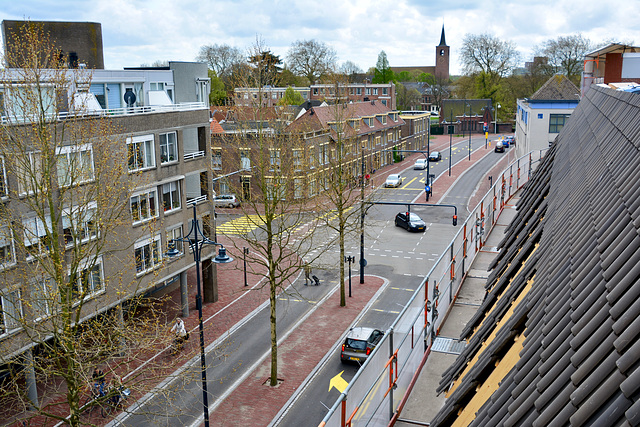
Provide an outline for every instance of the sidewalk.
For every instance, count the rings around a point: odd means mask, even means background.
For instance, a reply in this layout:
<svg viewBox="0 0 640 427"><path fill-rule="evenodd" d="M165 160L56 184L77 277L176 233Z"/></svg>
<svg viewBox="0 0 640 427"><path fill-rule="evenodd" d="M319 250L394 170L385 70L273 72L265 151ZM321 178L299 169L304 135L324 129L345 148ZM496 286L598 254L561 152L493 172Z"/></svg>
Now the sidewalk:
<svg viewBox="0 0 640 427"><path fill-rule="evenodd" d="M245 381L220 402L210 400L210 407L215 407L210 416L211 426L233 426L238 425L267 426L336 343L345 330L347 330L384 282L383 278L365 275L365 284L355 284L358 290L352 298L348 298L346 307L339 307L339 292L335 292L324 304L318 306L302 326L293 331L279 346L278 377L282 382L276 387L269 387L270 358L265 359ZM205 345L209 344L242 319L268 298L267 290L248 290L261 279L259 275L248 275L249 286L245 288L242 266L242 255L234 252L233 247L225 236L219 236L219 241L226 247L235 262L217 267L218 277L219 301L215 303L205 304L203 308L203 319L215 316L215 320L205 325ZM437 178L433 192L433 203L437 203L461 173L481 159L491 148L472 151L471 161L463 161L453 166L451 176L446 173ZM389 174L399 172L411 167L420 154L413 154L400 162L377 171L373 178L373 186L382 185ZM195 272L189 271L190 315L185 322L192 335L197 332L197 312L195 308ZM168 293L173 304L167 307L168 320L179 315L179 288ZM431 141L430 150L444 151L449 145L449 136L436 136ZM333 278L321 276L323 287ZM467 140L462 138L453 138L453 144ZM313 345L309 345L308 336L314 336ZM215 385L208 390L215 396ZM319 334L313 333L319 329L327 333ZM191 340L190 345L195 345L195 340Z"/></svg>

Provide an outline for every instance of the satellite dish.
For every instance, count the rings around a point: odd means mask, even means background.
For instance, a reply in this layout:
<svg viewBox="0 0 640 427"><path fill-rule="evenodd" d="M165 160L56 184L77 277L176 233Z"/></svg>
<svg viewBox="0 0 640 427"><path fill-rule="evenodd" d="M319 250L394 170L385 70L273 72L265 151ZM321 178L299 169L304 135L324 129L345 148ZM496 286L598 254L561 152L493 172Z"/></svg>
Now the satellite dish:
<svg viewBox="0 0 640 427"><path fill-rule="evenodd" d="M136 97L132 90L129 88L127 88L125 93L124 95L124 99L128 107L133 107L136 101Z"/></svg>

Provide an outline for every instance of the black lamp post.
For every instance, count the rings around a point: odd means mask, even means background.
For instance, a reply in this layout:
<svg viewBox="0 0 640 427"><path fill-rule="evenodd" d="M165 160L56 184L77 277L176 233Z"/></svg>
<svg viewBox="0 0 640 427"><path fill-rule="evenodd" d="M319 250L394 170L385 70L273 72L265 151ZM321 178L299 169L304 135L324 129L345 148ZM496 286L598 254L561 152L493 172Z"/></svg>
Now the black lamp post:
<svg viewBox="0 0 640 427"><path fill-rule="evenodd" d="M351 276L351 263L355 262L355 256L345 256L345 261L348 262L349 270L349 297L353 296L352 295L351 288L352 290L351 283L352 283Z"/></svg>
<svg viewBox="0 0 640 427"><path fill-rule="evenodd" d="M452 154L452 135L453 133L451 127L453 126L452 115L452 108L450 111L450 128L447 130L451 131L449 132L450 136L450 144L449 163L449 169L448 173L450 177L451 175L451 164L452 158L451 160Z"/></svg>
<svg viewBox="0 0 640 427"><path fill-rule="evenodd" d="M468 153L469 151L468 157L469 155L468 159L471 160L471 104L468 103L467 105L469 106L469 119L467 122L467 123L469 127L469 134Z"/></svg>
<svg viewBox="0 0 640 427"><path fill-rule="evenodd" d="M204 424L207 427L209 426L208 397L207 389L206 368L204 338L202 304L201 285L200 268L202 247L206 244L211 245L220 246L218 254L213 261L215 263L228 263L234 260L226 254L226 250L222 244L212 241L205 236L198 224L195 204L193 204L193 216L191 228L185 237L169 240L171 246L166 256L172 257L176 256L180 253L176 248L174 242L177 241L187 242L193 251L196 270L196 280L197 290L196 301L199 317L199 328L201 359L201 375L202 379Z"/></svg>
<svg viewBox="0 0 640 427"><path fill-rule="evenodd" d="M248 286L247 277L246 257L247 254L249 254L249 248L243 247L243 253L244 271L244 285L245 287Z"/></svg>
<svg viewBox="0 0 640 427"><path fill-rule="evenodd" d="M364 257L364 220L365 216L364 203L365 179L365 163L364 152L365 146L364 141L361 146L361 187L361 234L360 257L360 283L364 285L364 268L366 264L366 261Z"/></svg>

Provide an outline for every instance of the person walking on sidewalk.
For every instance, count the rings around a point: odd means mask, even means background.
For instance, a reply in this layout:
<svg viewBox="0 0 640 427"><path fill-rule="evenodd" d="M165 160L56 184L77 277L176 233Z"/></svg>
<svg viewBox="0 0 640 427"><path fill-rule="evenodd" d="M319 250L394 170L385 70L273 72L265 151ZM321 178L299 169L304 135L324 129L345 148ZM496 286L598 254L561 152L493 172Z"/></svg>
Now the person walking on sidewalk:
<svg viewBox="0 0 640 427"><path fill-rule="evenodd" d="M305 278L305 286L309 285L308 284L311 280L311 274L312 270L310 265L307 263L306 262L304 266Z"/></svg>

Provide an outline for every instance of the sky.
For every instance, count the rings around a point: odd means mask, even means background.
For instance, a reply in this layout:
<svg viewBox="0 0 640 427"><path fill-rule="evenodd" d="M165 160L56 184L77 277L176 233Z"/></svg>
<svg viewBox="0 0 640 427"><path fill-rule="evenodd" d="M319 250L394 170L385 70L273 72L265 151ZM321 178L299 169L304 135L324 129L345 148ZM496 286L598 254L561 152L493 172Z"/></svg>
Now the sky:
<svg viewBox="0 0 640 427"><path fill-rule="evenodd" d="M259 40L284 61L294 41L314 39L335 48L339 64L348 60L354 62L364 71L375 66L380 52L384 50L391 66L435 66L435 47L439 42L443 24L451 54L450 75L462 74L459 53L466 34L487 34L515 44L523 62L532 60L535 48L548 40L580 33L598 45L612 41L640 45L640 24L637 19L640 8L640 0L539 0L535 1L491 0L476 1L462 0L437 1L421 0L270 0L0 0L0 20L79 21L100 23L102 28L105 69L119 69L151 64L157 61L193 61L203 45L224 44L236 47L245 52Z"/></svg>

